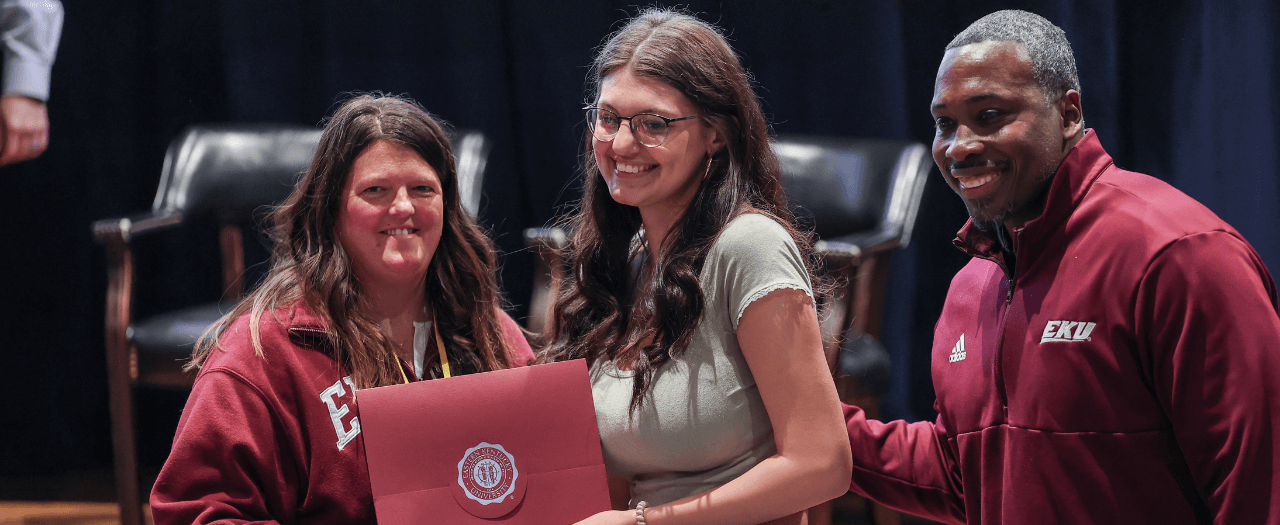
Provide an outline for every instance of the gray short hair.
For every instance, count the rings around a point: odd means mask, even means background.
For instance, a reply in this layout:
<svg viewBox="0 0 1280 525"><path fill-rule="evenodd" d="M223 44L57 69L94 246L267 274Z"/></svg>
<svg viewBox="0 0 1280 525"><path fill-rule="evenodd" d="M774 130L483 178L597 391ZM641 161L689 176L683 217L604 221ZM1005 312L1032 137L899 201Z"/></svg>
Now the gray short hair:
<svg viewBox="0 0 1280 525"><path fill-rule="evenodd" d="M1022 43L1029 54L1035 80L1050 101L1056 100L1072 88L1079 93L1080 87L1075 60L1071 46L1063 30L1041 16L1023 10L1003 10L989 14L974 22L958 35L947 45L946 50L984 41L1016 41Z"/></svg>

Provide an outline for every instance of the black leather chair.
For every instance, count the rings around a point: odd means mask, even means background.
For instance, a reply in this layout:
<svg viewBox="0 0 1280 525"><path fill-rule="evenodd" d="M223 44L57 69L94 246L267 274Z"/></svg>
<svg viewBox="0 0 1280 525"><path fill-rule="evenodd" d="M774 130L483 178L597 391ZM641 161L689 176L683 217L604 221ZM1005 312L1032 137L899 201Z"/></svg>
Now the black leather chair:
<svg viewBox="0 0 1280 525"><path fill-rule="evenodd" d="M106 311L106 350L117 491L124 525L141 524L143 495L137 464L134 411L134 387L144 385L181 389L190 387L192 375L181 372L182 363L189 355L197 338L241 296L244 261L241 225L251 222L256 210L286 197L314 154L320 130L300 126L242 125L191 126L171 142L165 157L159 188L149 214L100 220L93 224L94 237L106 247L108 263L108 291ZM131 318L134 297L132 241L141 236L179 227L212 216L218 221L222 268L223 299L139 320Z"/></svg>
<svg viewBox="0 0 1280 525"><path fill-rule="evenodd" d="M823 299L822 330L826 355L842 401L860 406L873 417L879 416L879 405L889 383L889 355L879 343L886 282L892 254L909 243L925 184L933 165L928 147L916 142L820 137L780 136L773 146L782 164L787 192L800 220L811 221L819 239L815 247L829 276L837 282L834 291ZM831 525L833 510L862 515L859 522L883 525L899 523L896 512L854 496L847 496L810 510L810 525Z"/></svg>
<svg viewBox="0 0 1280 525"><path fill-rule="evenodd" d="M819 240L815 247L829 276L837 283L832 293L822 299L822 331L826 358L843 400L863 407L872 415L878 414L879 401L889 381L889 357L878 341L889 261L894 251L909 244L927 176L933 165L928 147L916 142L785 135L776 138L773 148L782 166L784 185L799 220L812 225ZM567 241L565 233L555 228L532 228L525 231L525 242L535 253L535 281L526 328L539 335L548 328L549 317L564 269L560 254ZM862 504L870 523L896 523L897 515L882 507ZM831 524L832 504L811 510L810 524Z"/></svg>
<svg viewBox="0 0 1280 525"><path fill-rule="evenodd" d="M197 339L241 297L245 267L242 226L253 223L256 215L287 196L313 156L321 133L317 128L287 125L227 125L192 125L172 141L166 153L160 183L150 212L135 216L106 219L95 222L92 229L98 242L105 245L108 262L108 292L106 312L106 345L116 484L124 525L142 525L142 502L149 487L140 486L135 435L134 391L137 386L189 389L195 375L181 370ZM219 225L223 296L218 300L140 320L132 319L132 308L135 295L132 240L149 234L176 228L213 217ZM459 190L463 206L474 215L479 205L480 190L491 145L480 131L459 131L452 134L459 171Z"/></svg>
<svg viewBox="0 0 1280 525"><path fill-rule="evenodd" d="M841 350L851 350L849 342L865 334L877 339L880 335L882 306L889 259L893 252L909 243L927 175L933 166L928 149L923 145L915 142L783 135L776 140L774 148L782 165L788 195L801 221L811 221L819 240L815 247L838 284L833 294L825 300L823 327L829 366L839 376Z"/></svg>

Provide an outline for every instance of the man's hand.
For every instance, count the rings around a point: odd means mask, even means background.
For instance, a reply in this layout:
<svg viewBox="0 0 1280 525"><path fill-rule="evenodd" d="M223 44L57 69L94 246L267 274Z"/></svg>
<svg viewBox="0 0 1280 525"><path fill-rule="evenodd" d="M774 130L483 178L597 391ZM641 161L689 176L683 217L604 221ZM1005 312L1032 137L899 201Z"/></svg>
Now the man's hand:
<svg viewBox="0 0 1280 525"><path fill-rule="evenodd" d="M0 166L6 165L35 158L47 149L49 126L45 102L22 95L8 94L0 97L0 140L3 144L3 149L0 153Z"/></svg>

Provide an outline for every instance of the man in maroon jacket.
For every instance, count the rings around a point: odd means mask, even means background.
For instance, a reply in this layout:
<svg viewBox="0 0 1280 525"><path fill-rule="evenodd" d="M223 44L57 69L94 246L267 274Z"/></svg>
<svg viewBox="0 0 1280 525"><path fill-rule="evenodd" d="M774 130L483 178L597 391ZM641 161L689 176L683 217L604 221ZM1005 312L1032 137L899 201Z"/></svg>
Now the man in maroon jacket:
<svg viewBox="0 0 1280 525"><path fill-rule="evenodd" d="M1275 285L1260 257L1242 236L1201 204L1157 179L1117 168L1094 132L1085 128L1073 53L1063 31L1038 15L1002 10L977 21L949 43L936 79L932 108L936 126L933 155L947 183L961 196L971 216L954 243L974 258L954 278L934 334L932 369L939 415L935 423L869 421L858 407L845 408L854 463L851 490L895 508L950 523L1113 524L1280 523L1280 323Z"/></svg>

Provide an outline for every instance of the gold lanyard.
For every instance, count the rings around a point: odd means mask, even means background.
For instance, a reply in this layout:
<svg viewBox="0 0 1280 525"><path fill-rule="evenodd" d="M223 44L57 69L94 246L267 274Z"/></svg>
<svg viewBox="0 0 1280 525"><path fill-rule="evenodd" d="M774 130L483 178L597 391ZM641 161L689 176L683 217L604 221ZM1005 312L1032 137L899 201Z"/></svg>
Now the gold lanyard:
<svg viewBox="0 0 1280 525"><path fill-rule="evenodd" d="M449 364L438 326L433 317L432 322L432 328L442 367L443 375L446 378L452 377ZM396 355L395 360L403 381L407 384L409 382L400 358Z"/></svg>
<svg viewBox="0 0 1280 525"><path fill-rule="evenodd" d="M401 376L404 383L408 385L409 381L402 365L400 357L396 354L395 359Z"/></svg>

